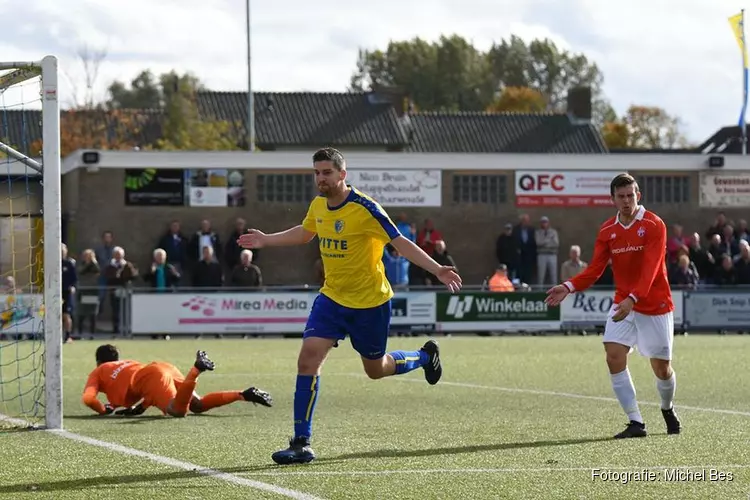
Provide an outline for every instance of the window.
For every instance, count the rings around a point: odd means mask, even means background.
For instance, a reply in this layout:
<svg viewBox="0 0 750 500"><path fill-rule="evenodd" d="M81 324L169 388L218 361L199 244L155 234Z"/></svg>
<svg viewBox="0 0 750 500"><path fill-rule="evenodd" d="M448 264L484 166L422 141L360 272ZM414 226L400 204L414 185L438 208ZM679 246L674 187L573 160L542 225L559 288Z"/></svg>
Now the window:
<svg viewBox="0 0 750 500"><path fill-rule="evenodd" d="M257 196L259 202L297 203L308 202L315 196L315 188L313 176L310 174L280 174L270 175L262 174L257 176Z"/></svg>
<svg viewBox="0 0 750 500"><path fill-rule="evenodd" d="M453 175L453 203L476 203L499 204L507 203L507 177L504 175L470 175Z"/></svg>
<svg viewBox="0 0 750 500"><path fill-rule="evenodd" d="M690 203L690 178L686 176L654 175L652 176L639 176L637 179L642 193L644 206L650 203L663 203L667 204L680 203Z"/></svg>

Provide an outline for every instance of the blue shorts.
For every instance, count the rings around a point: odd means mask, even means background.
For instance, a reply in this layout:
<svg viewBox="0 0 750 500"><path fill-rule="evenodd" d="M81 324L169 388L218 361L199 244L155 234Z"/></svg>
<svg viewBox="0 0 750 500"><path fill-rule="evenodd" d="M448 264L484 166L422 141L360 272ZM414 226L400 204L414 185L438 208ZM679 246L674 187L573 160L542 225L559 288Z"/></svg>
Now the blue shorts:
<svg viewBox="0 0 750 500"><path fill-rule="evenodd" d="M385 355L390 326L391 314L391 300L377 307L364 309L355 309L342 306L320 293L314 301L302 338L313 337L319 337L340 340L345 339L349 335L353 348L363 357L369 359L379 359Z"/></svg>

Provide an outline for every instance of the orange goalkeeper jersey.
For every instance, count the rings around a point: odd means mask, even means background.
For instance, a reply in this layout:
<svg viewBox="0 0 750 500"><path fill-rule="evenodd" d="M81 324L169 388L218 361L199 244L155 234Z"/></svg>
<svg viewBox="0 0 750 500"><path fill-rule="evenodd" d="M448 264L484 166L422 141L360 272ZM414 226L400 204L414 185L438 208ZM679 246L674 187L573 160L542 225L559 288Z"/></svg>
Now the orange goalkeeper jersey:
<svg viewBox="0 0 750 500"><path fill-rule="evenodd" d="M83 403L102 415L105 411L104 405L97 398L98 393L104 393L112 406L119 407L131 406L136 403L135 396L130 392L131 382L134 376L144 365L139 362L131 360L121 360L101 364L89 374L83 394Z"/></svg>

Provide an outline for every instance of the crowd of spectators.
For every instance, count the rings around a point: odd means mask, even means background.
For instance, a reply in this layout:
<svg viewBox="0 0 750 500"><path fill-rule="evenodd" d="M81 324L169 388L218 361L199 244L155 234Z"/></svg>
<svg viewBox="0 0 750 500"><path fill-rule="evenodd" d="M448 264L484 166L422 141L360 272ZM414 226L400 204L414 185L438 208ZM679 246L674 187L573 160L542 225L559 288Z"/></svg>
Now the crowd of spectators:
<svg viewBox="0 0 750 500"><path fill-rule="evenodd" d="M724 213L719 213L714 223L702 234L698 232L686 235L681 224L672 224L665 251L669 279L674 289L693 289L710 286L750 285L750 235L746 220L728 221ZM558 274L559 236L547 217L541 217L537 228L532 227L528 215L522 214L517 225L506 224L496 243L496 255L499 266L506 269L510 280L516 283L517 290L519 282L531 285L551 285L571 278L586 268L588 264L581 257L580 245L573 245L569 250L569 258L560 265ZM613 286L611 269L609 265L596 285L601 286Z"/></svg>

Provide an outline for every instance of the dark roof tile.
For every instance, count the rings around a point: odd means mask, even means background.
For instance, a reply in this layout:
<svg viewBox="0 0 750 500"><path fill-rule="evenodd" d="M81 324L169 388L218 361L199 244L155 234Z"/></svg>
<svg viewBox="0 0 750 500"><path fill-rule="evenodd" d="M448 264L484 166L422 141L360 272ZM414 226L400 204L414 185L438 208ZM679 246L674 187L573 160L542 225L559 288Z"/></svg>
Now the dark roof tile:
<svg viewBox="0 0 750 500"><path fill-rule="evenodd" d="M398 149L405 145L405 134L391 103L374 99L371 93L319 93L301 92L275 93L255 92L254 105L256 142L261 148L266 147L297 145L317 146L322 145L377 146ZM228 121L239 125L244 134L247 117L247 92L199 92L196 97L199 111L203 117Z"/></svg>
<svg viewBox="0 0 750 500"><path fill-rule="evenodd" d="M411 144L406 151L417 152L468 152L547 153L605 153L607 150L600 135L591 124L573 124L567 115L555 114L505 114L477 112L446 113L442 112L426 112L409 115L406 130Z"/></svg>

